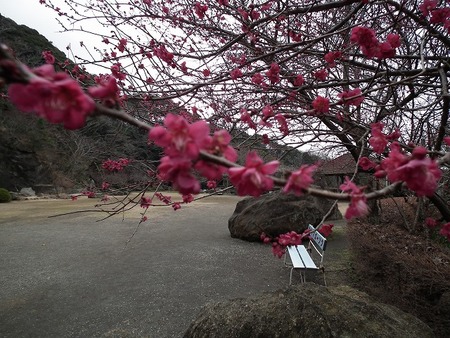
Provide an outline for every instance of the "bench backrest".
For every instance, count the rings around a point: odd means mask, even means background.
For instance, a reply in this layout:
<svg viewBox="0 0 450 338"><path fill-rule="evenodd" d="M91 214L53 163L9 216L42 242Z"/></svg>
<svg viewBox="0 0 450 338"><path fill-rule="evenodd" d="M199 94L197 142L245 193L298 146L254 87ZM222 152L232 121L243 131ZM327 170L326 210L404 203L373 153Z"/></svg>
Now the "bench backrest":
<svg viewBox="0 0 450 338"><path fill-rule="evenodd" d="M326 238L321 234L317 231L315 231L315 227L310 224L309 226L308 224L308 229L311 231L310 236L311 238L318 247L323 251L325 251L327 242Z"/></svg>

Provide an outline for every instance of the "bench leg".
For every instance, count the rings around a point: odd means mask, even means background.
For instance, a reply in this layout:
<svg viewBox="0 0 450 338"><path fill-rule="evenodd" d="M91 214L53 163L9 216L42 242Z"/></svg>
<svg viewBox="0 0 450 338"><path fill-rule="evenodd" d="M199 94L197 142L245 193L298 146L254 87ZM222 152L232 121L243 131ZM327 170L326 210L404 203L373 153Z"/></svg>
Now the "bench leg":
<svg viewBox="0 0 450 338"><path fill-rule="evenodd" d="M300 282L302 283L306 283L306 271L304 271L300 270ZM290 271L290 275L289 286L293 285L292 284L292 279L293 273L295 268L293 266Z"/></svg>

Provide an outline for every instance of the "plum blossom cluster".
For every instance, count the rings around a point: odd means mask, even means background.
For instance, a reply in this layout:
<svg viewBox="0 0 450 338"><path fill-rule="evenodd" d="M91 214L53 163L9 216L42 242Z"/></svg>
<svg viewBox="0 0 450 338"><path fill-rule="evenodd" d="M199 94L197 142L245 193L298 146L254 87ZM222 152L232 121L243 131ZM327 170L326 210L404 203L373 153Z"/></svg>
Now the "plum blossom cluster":
<svg viewBox="0 0 450 338"><path fill-rule="evenodd" d="M341 103L345 105L354 106L359 106L363 102L365 98L362 94L361 89L357 88L355 88L355 89L343 92L337 95L341 99L340 102Z"/></svg>
<svg viewBox="0 0 450 338"><path fill-rule="evenodd" d="M450 241L450 222L448 222L442 225L439 224L441 223L437 220L429 217L425 219L425 225L428 229L433 230L434 230L440 227L439 234L444 237L449 241Z"/></svg>
<svg viewBox="0 0 450 338"><path fill-rule="evenodd" d="M272 251L275 257L281 258L285 254L287 246L298 245L302 244L302 240L305 236L306 232L302 234L299 234L293 231L287 233L279 235L280 236L274 238L267 236L264 232L259 236L263 243L272 245Z"/></svg>
<svg viewBox="0 0 450 338"><path fill-rule="evenodd" d="M380 42L378 39L374 30L363 26L357 26L359 27L354 27L351 31L350 41L357 44L360 47L362 54L369 58L376 58L380 59L393 58L396 54L396 49L401 45L400 38L399 34L388 34L385 42Z"/></svg>
<svg viewBox="0 0 450 338"><path fill-rule="evenodd" d="M314 172L317 168L317 165L302 165L299 169L291 173L283 189L283 192L288 193L293 193L298 196L302 195L314 181L313 176Z"/></svg>
<svg viewBox="0 0 450 338"><path fill-rule="evenodd" d="M307 229L301 234L294 231L291 231L287 233L281 234L273 238L262 232L260 236L261 241L265 244L270 244L272 247L272 252L277 258L282 258L285 253L288 246L301 245L304 238L309 238L311 231ZM328 237L332 232L333 224L322 224L318 230L324 237Z"/></svg>
<svg viewBox="0 0 450 338"><path fill-rule="evenodd" d="M121 158L117 160L118 161L109 159L103 162L102 164L102 168L108 171L112 172L121 171L127 166L130 164L130 160L126 158Z"/></svg>
<svg viewBox="0 0 450 338"><path fill-rule="evenodd" d="M268 175L274 174L278 168L280 162L276 161L273 161L266 163L254 152L250 152L246 158L245 167L236 167L228 169L229 176L232 183L235 187L239 195L244 195L259 196L264 192L273 188L273 180Z"/></svg>
<svg viewBox="0 0 450 338"><path fill-rule="evenodd" d="M401 181L405 182L408 188L413 191L419 196L432 196L437 188L437 185L442 173L436 161L427 156L427 149L420 146L414 148L411 155L406 155L402 152L401 147L397 142L391 143L389 156L385 159L381 161L380 165L376 167L375 176L378 178L387 177L390 182L394 182Z"/></svg>
<svg viewBox="0 0 450 338"><path fill-rule="evenodd" d="M446 30L450 33L450 7L442 7L438 8L439 1L435 0L425 0L420 6L419 4L419 9L424 17L429 17L430 23L441 25L443 25ZM447 3L448 5L448 0Z"/></svg>
<svg viewBox="0 0 450 338"><path fill-rule="evenodd" d="M66 129L77 129L84 126L87 116L91 114L95 108L95 103L89 96L85 94L78 83L67 74L63 72L56 72L51 64L48 64L32 69L33 75L27 83L14 83L9 86L8 94L11 101L16 107L25 112L32 112L54 124L62 123Z"/></svg>
<svg viewBox="0 0 450 338"><path fill-rule="evenodd" d="M149 133L149 139L159 146L163 148L165 156L161 160L158 169L160 178L173 183L174 188L182 194L198 193L200 190L200 184L193 172L194 167L202 175L211 180L219 179L226 170L225 167L198 159L201 150L218 156L222 156L231 161L237 160L237 153L229 144L231 137L225 130L216 131L213 136L209 136L209 125L204 121L199 121L189 124L184 117L172 114L168 114L164 121L164 126L153 127Z"/></svg>
<svg viewBox="0 0 450 338"><path fill-rule="evenodd" d="M121 99L119 93L119 88L115 77L107 75L101 75L94 78L95 82L99 85L88 88L88 92L93 98L98 99L107 107L112 107L121 102Z"/></svg>
<svg viewBox="0 0 450 338"><path fill-rule="evenodd" d="M373 149L377 154L382 154L385 150L388 143L397 140L401 135L398 129L387 135L382 132L384 126L382 122L379 122L371 124L371 133L372 135L369 140L369 143Z"/></svg>
<svg viewBox="0 0 450 338"><path fill-rule="evenodd" d="M364 188L358 186L354 183L346 176L345 181L342 185L341 183L340 189L344 192L349 193L351 197L350 203L346 211L345 216L346 219L351 219L357 217L361 217L365 216L369 213L369 209L367 203L367 199L363 192Z"/></svg>

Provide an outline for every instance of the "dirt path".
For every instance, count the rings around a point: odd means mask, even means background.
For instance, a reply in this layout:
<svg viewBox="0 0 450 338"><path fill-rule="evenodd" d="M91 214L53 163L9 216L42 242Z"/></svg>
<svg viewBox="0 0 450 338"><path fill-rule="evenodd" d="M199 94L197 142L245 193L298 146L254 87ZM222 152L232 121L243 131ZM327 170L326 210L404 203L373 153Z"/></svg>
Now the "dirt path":
<svg viewBox="0 0 450 338"><path fill-rule="evenodd" d="M84 199L75 202L64 200L41 200L0 204L0 255L1 265L0 320L2 337L180 337L202 306L208 302L253 295L288 287L289 273L281 261L273 257L268 246L231 239L226 224L239 198L225 195L202 200L176 211L170 208L160 207L149 210L147 222L142 224L133 239L126 245L136 228L142 209L133 211L123 220L120 215L98 223L99 214L75 214L54 218L47 216L91 207L96 201ZM347 255L343 225L338 225L325 257L328 285L340 283L346 267L342 260Z"/></svg>

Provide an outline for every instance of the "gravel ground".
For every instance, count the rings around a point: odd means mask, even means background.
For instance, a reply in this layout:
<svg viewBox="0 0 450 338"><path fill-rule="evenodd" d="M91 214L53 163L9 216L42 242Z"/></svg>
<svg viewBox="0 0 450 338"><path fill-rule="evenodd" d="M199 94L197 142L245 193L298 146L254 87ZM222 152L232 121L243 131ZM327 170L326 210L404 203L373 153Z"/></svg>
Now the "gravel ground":
<svg viewBox="0 0 450 338"><path fill-rule="evenodd" d="M118 215L101 222L99 213L80 213L51 218L47 216L88 208L96 202L92 200L81 199L77 201L59 200L20 201L0 205L0 337L181 337L202 306L209 302L253 295L288 287L289 272L280 260L273 257L268 246L232 239L229 235L227 224L239 197L223 195L201 200L175 211L166 207L149 208L147 222L141 224L133 237L142 209L137 208L125 215L125 219ZM329 260L331 267L327 276L328 285L339 283L347 266L341 262L346 253L342 225L337 229L335 239L331 241L325 261Z"/></svg>

